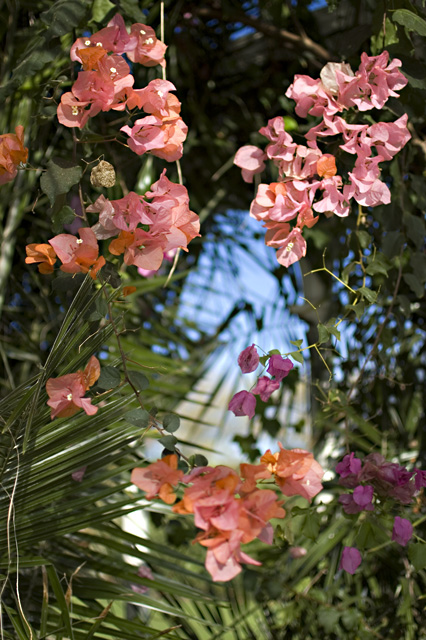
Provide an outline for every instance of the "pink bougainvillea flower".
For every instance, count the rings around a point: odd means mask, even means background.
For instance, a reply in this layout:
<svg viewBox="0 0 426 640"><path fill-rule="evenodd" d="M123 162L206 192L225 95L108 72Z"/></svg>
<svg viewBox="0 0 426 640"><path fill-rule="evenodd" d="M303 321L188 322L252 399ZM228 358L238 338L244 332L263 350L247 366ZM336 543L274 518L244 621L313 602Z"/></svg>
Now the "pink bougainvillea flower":
<svg viewBox="0 0 426 640"><path fill-rule="evenodd" d="M81 128L85 125L89 118L98 114L101 110L101 106L93 104L91 101L80 101L74 96L72 92L68 92L62 95L60 104L58 105L57 116L60 123L68 127L77 127Z"/></svg>
<svg viewBox="0 0 426 640"><path fill-rule="evenodd" d="M313 204L313 209L317 212L323 212L328 217L334 214L340 217L345 217L349 215L350 209L349 203L342 192L338 189L342 186L342 180L340 176L334 176L334 177L323 179L319 185L319 189L324 191L322 199Z"/></svg>
<svg viewBox="0 0 426 640"><path fill-rule="evenodd" d="M405 145L411 137L407 127L408 116L405 114L394 122L386 123L380 122L371 126L367 129L366 134L370 140L372 145L375 146L378 153L385 160L391 160Z"/></svg>
<svg viewBox="0 0 426 640"><path fill-rule="evenodd" d="M136 23L131 26L130 38L133 47L127 51L127 55L132 62L136 62L148 67L159 64L164 67L166 63L164 57L167 47L164 43L157 39L155 32L151 27L140 23Z"/></svg>
<svg viewBox="0 0 426 640"><path fill-rule="evenodd" d="M300 228L295 227L290 233L277 252L277 259L279 263L286 267L290 266L306 255L306 242L302 235Z"/></svg>
<svg viewBox="0 0 426 640"><path fill-rule="evenodd" d="M227 581L232 579L242 571L241 562L259 566L261 563L255 560L241 551L241 540L243 536L243 532L236 530L229 532L215 531L200 534L196 539L201 545L208 547L205 564L206 568L212 577L213 581Z"/></svg>
<svg viewBox="0 0 426 640"><path fill-rule="evenodd" d="M148 580L154 580L154 577L149 567L145 565L141 565L137 571L137 575ZM134 592L140 594L145 594L149 591L149 587L144 585L138 584L132 584L131 587Z"/></svg>
<svg viewBox="0 0 426 640"><path fill-rule="evenodd" d="M241 391L236 393L230 401L228 406L228 410L232 411L235 416L248 416L250 419L254 417L255 414L256 400L255 396L251 393L247 391Z"/></svg>
<svg viewBox="0 0 426 640"><path fill-rule="evenodd" d="M102 58L107 55L107 51L101 47L94 46L96 47L89 47L77 50L76 52L78 56L82 63L83 69L84 71L91 70L98 67L98 64L101 59Z"/></svg>
<svg viewBox="0 0 426 640"><path fill-rule="evenodd" d="M293 547L290 547L289 552L290 556L294 559L297 559L303 557L307 554L307 549L303 547L297 546Z"/></svg>
<svg viewBox="0 0 426 640"><path fill-rule="evenodd" d="M141 108L147 113L156 115L162 118L170 116L170 112L167 99L170 91L175 91L176 87L171 82L164 80L158 78L150 81L146 87L135 91L138 101L137 107Z"/></svg>
<svg viewBox="0 0 426 640"><path fill-rule="evenodd" d="M252 372L258 367L259 363L259 356L254 343L241 352L238 357L238 364L243 374Z"/></svg>
<svg viewBox="0 0 426 640"><path fill-rule="evenodd" d="M360 553L358 549L353 547L347 547L345 546L343 550L340 563L339 568L353 575L361 564L362 558Z"/></svg>
<svg viewBox="0 0 426 640"><path fill-rule="evenodd" d="M124 54L133 45L130 41L130 37L128 33L123 19L121 15L116 14L106 27L90 36L86 37L78 38L71 47L70 54L71 60L83 62L78 52L88 47L95 47L102 48L108 52L112 52L118 54Z"/></svg>
<svg viewBox="0 0 426 640"><path fill-rule="evenodd" d="M95 356L92 356L84 371L80 371L62 376L57 378L49 378L46 384L46 390L49 397L47 404L52 408L51 415L51 419L58 417L70 417L82 409L89 415L93 415L98 411L98 407L92 406L91 399L83 397L86 392L96 381L99 377L100 373L100 367L99 362Z"/></svg>
<svg viewBox="0 0 426 640"><path fill-rule="evenodd" d="M258 380L256 385L252 391L253 395L259 395L263 402L267 402L273 392L279 388L280 384L280 380L273 380L265 376L261 376Z"/></svg>
<svg viewBox="0 0 426 640"><path fill-rule="evenodd" d="M147 493L146 497L149 501L157 496L167 504L173 504L177 498L173 487L178 485L184 475L182 471L178 469L178 459L176 454L170 454L143 468L134 468L131 475L131 482Z"/></svg>
<svg viewBox="0 0 426 640"><path fill-rule="evenodd" d="M15 134L12 133L0 135L0 184L4 184L12 180L16 177L19 164L22 163L26 163L28 156L28 148L24 147L24 128L22 125L18 125L15 129Z"/></svg>
<svg viewBox="0 0 426 640"><path fill-rule="evenodd" d="M133 151L139 155L149 152L156 156L171 162L181 158L183 151L183 143L186 138L188 127L180 117L169 122L155 115L151 115L135 121L133 128L125 126L120 129L129 135L128 145Z"/></svg>
<svg viewBox="0 0 426 640"><path fill-rule="evenodd" d="M335 157L330 154L324 154L317 160L317 174L321 177L326 178L330 178L336 175L337 171Z"/></svg>
<svg viewBox="0 0 426 640"><path fill-rule="evenodd" d="M61 234L49 240L49 244L52 246L62 263L60 269L67 273L89 273L94 280L100 268L105 265L105 260L103 256L98 257L99 249L96 237L92 229L83 227L79 229L80 240L69 234Z"/></svg>
<svg viewBox="0 0 426 640"><path fill-rule="evenodd" d="M289 358L284 358L278 354L272 354L269 359L267 371L272 376L279 382L283 380L287 376L294 366L292 362Z"/></svg>
<svg viewBox="0 0 426 640"><path fill-rule="evenodd" d="M55 251L49 244L40 244L34 243L26 246L26 252L27 256L25 260L26 264L31 264L38 263L38 269L41 274L49 274L53 272L55 263L57 258Z"/></svg>
<svg viewBox="0 0 426 640"><path fill-rule="evenodd" d="M273 534L273 527L267 522L274 518L284 518L286 513L282 506L283 502L277 500L276 492L269 489L256 489L240 499L240 509L239 514L238 529L243 532L242 543L249 543L257 537L268 544L272 544Z"/></svg>
<svg viewBox="0 0 426 640"><path fill-rule="evenodd" d="M402 546L406 546L412 537L413 533L413 527L410 521L407 519L396 516L394 522L392 534L392 540L396 542Z"/></svg>
<svg viewBox="0 0 426 640"><path fill-rule="evenodd" d="M165 244L165 239L161 237L156 237L149 233L138 228L133 232L121 231L118 237L109 244L109 251L114 255L120 255L124 252L124 262L129 265L134 265L143 269L157 271L161 266L163 259Z"/></svg>
<svg viewBox="0 0 426 640"><path fill-rule="evenodd" d="M82 482L83 479L87 469L87 466L83 466L75 471L71 474L72 479L76 482Z"/></svg>
<svg viewBox="0 0 426 640"><path fill-rule="evenodd" d="M263 151L257 147L252 145L246 145L239 149L236 154L234 160L234 164L242 169L242 176L244 181L252 184L254 175L260 173L264 170L265 166L264 160L266 157Z"/></svg>

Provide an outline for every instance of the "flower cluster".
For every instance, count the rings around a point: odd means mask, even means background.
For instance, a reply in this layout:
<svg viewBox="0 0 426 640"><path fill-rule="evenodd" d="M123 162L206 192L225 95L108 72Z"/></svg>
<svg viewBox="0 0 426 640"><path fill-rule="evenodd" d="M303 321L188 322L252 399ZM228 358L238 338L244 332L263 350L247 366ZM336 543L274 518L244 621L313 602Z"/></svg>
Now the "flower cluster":
<svg viewBox="0 0 426 640"><path fill-rule="evenodd" d="M0 184L4 184L11 181L16 177L18 167L20 163L26 163L28 156L28 148L24 147L23 141L24 135L24 128L22 125L18 125L15 129L15 134L11 133L0 135Z"/></svg>
<svg viewBox="0 0 426 640"><path fill-rule="evenodd" d="M297 75L285 95L296 101L295 111L300 117L317 116L323 119L306 134L307 145L296 144L290 134L285 131L284 120L280 117L274 118L258 131L269 140L265 152L252 145L242 147L236 154L234 163L242 169L243 180L252 183L254 175L263 172L266 160L271 160L278 169L278 181L270 184L260 184L250 209L250 215L263 223L266 230L265 243L277 249L277 261L287 268L306 254L306 242L302 234L304 227L312 227L319 219L314 213L323 213L328 217L334 214L341 217L349 215L351 199L363 206L373 207L390 202L390 190L380 178L380 163L391 159L410 139L406 114L394 122L382 122L375 124L351 124L338 114L353 108L361 112L374 108L381 109L390 96L399 97L396 92L406 85L407 81L398 68L402 63L396 59L389 63L389 53L385 51L378 56L369 57L363 52L360 66L355 74L347 63L329 63L321 70L320 79L315 80L307 76ZM321 152L317 141L340 134L344 139L339 149L356 156L353 169L345 176L337 174L336 159L332 154ZM291 227L292 219L296 224Z"/></svg>
<svg viewBox="0 0 426 640"><path fill-rule="evenodd" d="M182 157L182 143L186 139L187 127L180 116L181 102L169 91L174 91L175 87L171 82L159 79L152 80L147 86L141 89L133 89L134 78L127 63L123 57L124 53L133 63L140 63L146 66L165 65L164 55L167 47L156 38L154 30L149 26L137 23L132 25L128 34L122 15L117 14L104 29L87 38L78 38L71 48L70 58L82 64L83 70L79 72L70 92L63 94L57 113L59 122L68 127L83 127L89 119L102 111L143 109L149 115L136 121L133 127L124 126L121 130L129 135L129 147L139 155L149 152L168 161L174 161Z"/></svg>
<svg viewBox="0 0 426 640"><path fill-rule="evenodd" d="M344 457L342 461L336 465L336 472L340 475L339 484L347 488L353 489L352 494L344 494L339 497L339 501L343 506L343 510L348 514L356 514L362 511L373 511L379 502L390 498L403 505L410 504L414 496L422 487L426 487L426 471L415 468L413 471L409 471L404 467L396 463L388 462L381 454L375 453L368 454L363 461L355 457L353 452ZM395 516L392 534L392 540L403 546L407 545L413 534L413 528L411 522L407 519ZM347 547L352 550L342 554L341 567L352 574L362 561L358 549Z"/></svg>
<svg viewBox="0 0 426 640"><path fill-rule="evenodd" d="M270 480L274 478L284 495L299 495L310 499L322 489L321 481L323 470L310 453L297 449L288 452L280 446L280 452L273 454L267 450L259 465L240 464L240 475L227 466L208 467L196 467L187 475L178 469L178 460L175 454L168 455L144 468L133 469L131 481L146 493L148 499L158 497L168 504L176 502L176 488L179 483L185 485L182 499L171 508L177 514L193 514L195 524L201 531L194 540L207 548L206 567L214 581L228 581L241 572L241 563L261 564L241 550L241 545L257 539L269 544L273 542L273 528L269 521L273 518L285 518L285 512L273 489L259 489L256 482Z"/></svg>
<svg viewBox="0 0 426 640"><path fill-rule="evenodd" d="M80 371L55 378L51 378L47 380L46 389L49 399L47 403L51 408L51 419L58 417L71 417L82 409L89 415L94 415L99 409L91 404L91 399L84 397L86 392L98 379L100 375L100 365L98 359L92 355L84 371Z"/></svg>
<svg viewBox="0 0 426 640"><path fill-rule="evenodd" d="M279 388L281 382L289 373L294 366L289 358L283 358L278 354L274 354L267 357L269 363L267 370L271 377L265 376L260 376L251 392L245 391L237 392L229 402L228 409L233 412L235 416L247 416L252 419L255 414L256 402L255 396L258 394L263 402L267 402L273 392ZM238 363L243 374L252 372L259 366L260 359L254 343L241 352L238 358Z"/></svg>
<svg viewBox="0 0 426 640"><path fill-rule="evenodd" d="M143 196L131 192L120 200L109 200L103 196L99 197L94 204L87 208L88 212L99 212L99 222L91 228L97 239L106 239L119 235L109 244L109 251L114 255L124 254L124 262L128 265L133 265L146 270L158 270L165 254L178 248L186 249L189 242L199 234L200 225L198 216L189 209L189 197L185 187L171 182L166 176L164 170L160 177Z"/></svg>

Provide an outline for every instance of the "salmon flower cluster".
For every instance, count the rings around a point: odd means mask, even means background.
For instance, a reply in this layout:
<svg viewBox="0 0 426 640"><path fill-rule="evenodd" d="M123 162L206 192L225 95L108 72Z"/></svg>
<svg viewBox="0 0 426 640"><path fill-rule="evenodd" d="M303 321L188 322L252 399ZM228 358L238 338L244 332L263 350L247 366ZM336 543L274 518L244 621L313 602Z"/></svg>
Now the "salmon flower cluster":
<svg viewBox="0 0 426 640"><path fill-rule="evenodd" d="M0 135L0 184L4 184L13 180L17 174L18 166L22 163L26 163L28 156L28 148L25 147L23 143L24 135L24 128L22 125L18 125L15 129L15 134L9 133Z"/></svg>
<svg viewBox="0 0 426 640"><path fill-rule="evenodd" d="M175 161L181 157L183 149L182 144L187 134L187 127L180 116L181 102L170 92L175 90L175 86L170 82L162 79L154 79L144 88L134 90L134 77L130 72L130 68L123 56L124 54L132 63L139 63L145 66L165 65L164 55L167 47L156 36L152 27L139 23L133 24L128 34L122 15L117 14L104 29L88 37L78 38L71 48L70 54L71 60L81 63L82 68L70 92L63 94L57 112L59 122L68 127L83 127L89 119L102 111L144 110L148 115L135 121L134 127L124 126L121 130L129 136L129 147L139 155L149 153L169 161Z"/></svg>
<svg viewBox="0 0 426 640"><path fill-rule="evenodd" d="M131 481L145 492L148 499L159 498L168 504L173 504L172 511L182 515L193 514L195 524L200 531L194 541L207 548L205 565L214 581L229 581L241 572L241 563L259 565L259 562L242 551L241 546L257 539L269 544L273 542L273 530L270 519L285 517L285 511L274 490L258 488L257 483L261 481L275 481L285 495L300 495L310 500L322 489L321 481L323 470L310 453L297 449L288 452L280 446L280 451L273 455L269 450L258 465L241 463L239 474L227 466L212 467L208 466L196 467L187 475L178 469L177 454L171 454L143 468L133 469ZM184 485L182 498L176 504L178 485Z"/></svg>
<svg viewBox="0 0 426 640"><path fill-rule="evenodd" d="M316 214L323 213L328 217L335 215L342 217L349 216L352 198L361 206L372 207L391 202L389 187L380 179L381 163L392 159L403 147L411 137L407 127L407 114L392 122L368 123L352 124L338 114L353 109L361 112L383 108L389 97L399 97L398 91L408 83L399 69L401 62L396 59L389 63L389 53L385 51L379 55L370 57L363 52L359 69L354 73L348 63L328 63L322 70L318 80L298 74L285 94L296 102L295 112L305 119L308 115L320 117L322 121L305 134L307 145L297 144L286 130L282 117L273 118L258 131L269 141L264 152L253 145L243 146L236 154L234 163L242 169L242 177L247 182L253 182L253 176L263 171L268 159L278 168L278 180L269 184L260 183L250 209L250 215L261 222L266 229L265 243L277 250L277 261L287 268L305 255L307 247L302 230L314 226L319 218ZM342 136L344 142L338 146L338 155L343 152L356 156L353 169L342 175L338 174L335 155L321 152L318 142L337 135Z"/></svg>
<svg viewBox="0 0 426 640"><path fill-rule="evenodd" d="M58 377L48 379L46 385L46 391L49 397L47 403L51 408L51 419L58 417L71 417L82 409L89 415L93 415L98 411L97 407L92 405L90 398L84 397L88 389L95 384L100 375L100 365L98 359L93 355L84 370Z"/></svg>
<svg viewBox="0 0 426 640"><path fill-rule="evenodd" d="M268 363L267 372L271 377L264 375L259 377L255 386L251 391L241 391L236 393L229 402L228 409L233 412L235 416L247 416L253 419L256 409L256 395L258 395L263 402L267 402L274 391L278 389L282 380L288 375L293 368L293 364L289 358L284 358L278 354L272 354L265 359ZM259 355L254 343L241 352L238 358L238 363L243 374L255 371L260 363Z"/></svg>

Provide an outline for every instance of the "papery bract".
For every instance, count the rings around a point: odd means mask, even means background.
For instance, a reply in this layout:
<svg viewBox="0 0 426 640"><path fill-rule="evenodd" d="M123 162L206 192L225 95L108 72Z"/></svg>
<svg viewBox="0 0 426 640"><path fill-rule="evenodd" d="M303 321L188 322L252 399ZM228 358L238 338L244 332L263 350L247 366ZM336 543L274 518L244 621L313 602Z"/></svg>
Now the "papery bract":
<svg viewBox="0 0 426 640"><path fill-rule="evenodd" d="M343 550L341 558L339 567L345 571L353 575L361 563L362 559L361 555L358 549L353 547L349 547L345 546Z"/></svg>
<svg viewBox="0 0 426 640"><path fill-rule="evenodd" d="M58 257L63 264L60 269L67 273L77 273L81 272L86 273L90 272L91 277L95 278L98 271L106 262L103 256L98 257L99 249L96 237L93 231L89 228L81 227L78 232L80 236L80 240L74 236L69 234L61 234L49 240L49 244L53 247Z"/></svg>
<svg viewBox="0 0 426 640"><path fill-rule="evenodd" d="M258 380L252 392L255 395L259 395L263 402L267 402L273 392L279 388L280 384L280 380L273 380L265 376L261 376Z"/></svg>
<svg viewBox="0 0 426 640"><path fill-rule="evenodd" d="M146 498L150 500L157 496L162 500L168 504L173 504L177 498L173 488L180 482L183 476L183 471L178 469L178 461L176 453L166 456L143 468L134 468L131 475L131 482L146 492Z"/></svg>
<svg viewBox="0 0 426 640"><path fill-rule="evenodd" d="M289 358L284 358L278 354L272 354L269 359L267 371L272 376L279 382L283 380L290 372L294 366L292 362Z"/></svg>
<svg viewBox="0 0 426 640"><path fill-rule="evenodd" d="M396 516L394 522L392 534L392 540L396 542L402 546L406 546L412 537L413 533L413 527L410 521L407 519Z"/></svg>
<svg viewBox="0 0 426 640"><path fill-rule="evenodd" d="M252 372L258 367L259 363L259 356L254 343L241 352L238 357L238 364L243 374Z"/></svg>
<svg viewBox="0 0 426 640"><path fill-rule="evenodd" d="M255 396L251 393L246 391L241 391L236 393L230 401L228 407L229 410L233 412L235 416L247 416L252 419L255 413L256 401Z"/></svg>
<svg viewBox="0 0 426 640"><path fill-rule="evenodd" d="M258 147L251 145L247 145L240 148L237 152L234 159L234 164L242 169L242 176L244 181L248 183L253 183L253 176L263 171L265 167L264 158L265 160L265 154Z"/></svg>
<svg viewBox="0 0 426 640"><path fill-rule="evenodd" d="M15 134L11 133L0 135L0 184L4 184L12 180L16 177L19 163L26 163L28 156L28 148L24 147L23 141L24 139L24 128L22 125L18 125L15 129Z"/></svg>
<svg viewBox="0 0 426 640"><path fill-rule="evenodd" d="M53 272L54 268L53 268L57 258L55 251L49 244L40 244L34 243L26 246L26 252L27 256L25 262L29 264L39 263L38 268L39 272L43 274L49 274Z"/></svg>
<svg viewBox="0 0 426 640"><path fill-rule="evenodd" d="M49 397L47 404L52 408L51 415L51 419L58 417L70 417L82 409L89 415L93 415L98 411L98 407L92 406L91 399L83 397L86 392L96 381L99 377L100 373L100 367L99 362L95 356L92 356L84 371L80 371L55 378L48 379L46 385L46 391Z"/></svg>

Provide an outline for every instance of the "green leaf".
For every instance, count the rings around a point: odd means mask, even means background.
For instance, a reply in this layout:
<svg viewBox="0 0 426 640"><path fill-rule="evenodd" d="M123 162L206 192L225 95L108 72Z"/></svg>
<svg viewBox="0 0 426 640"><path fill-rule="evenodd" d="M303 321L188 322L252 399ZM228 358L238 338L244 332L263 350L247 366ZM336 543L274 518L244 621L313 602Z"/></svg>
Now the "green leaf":
<svg viewBox="0 0 426 640"><path fill-rule="evenodd" d="M304 359L302 353L297 351L294 351L289 354L293 359L302 364L304 364Z"/></svg>
<svg viewBox="0 0 426 640"><path fill-rule="evenodd" d="M115 388L119 385L121 380L121 376L119 370L114 367L110 366L105 366L107 367L102 367L100 376L96 384L102 389L106 390Z"/></svg>
<svg viewBox="0 0 426 640"><path fill-rule="evenodd" d="M51 206L53 206L57 197L61 194L67 194L72 186L79 182L82 174L82 169L72 161L61 158L49 159L47 171L41 176L40 183L42 191L48 196Z"/></svg>
<svg viewBox="0 0 426 640"><path fill-rule="evenodd" d="M420 35L426 36L426 21L417 15L413 12L406 9L399 9L391 13L392 20L400 24L405 27L410 31L414 31Z"/></svg>
<svg viewBox="0 0 426 640"><path fill-rule="evenodd" d="M59 0L52 5L48 10L41 13L40 16L41 20L49 27L48 32L50 36L62 36L72 31L85 18L87 4L81 0Z"/></svg>
<svg viewBox="0 0 426 640"><path fill-rule="evenodd" d="M375 254L367 258L367 263L368 265L366 269L366 274L373 276L379 273L380 274L387 275L392 266L388 259L382 253L376 252Z"/></svg>
<svg viewBox="0 0 426 640"><path fill-rule="evenodd" d="M422 298L424 295L424 284L414 275L409 273L403 275L404 281L408 284L410 288L415 294L418 298Z"/></svg>
<svg viewBox="0 0 426 640"><path fill-rule="evenodd" d="M152 416L145 410L140 408L127 412L125 415L125 419L132 424L141 428L146 428L150 424Z"/></svg>
<svg viewBox="0 0 426 640"><path fill-rule="evenodd" d="M199 467L202 466L207 466L208 464L208 460L204 455L200 454L195 454L194 459L194 464Z"/></svg>
<svg viewBox="0 0 426 640"><path fill-rule="evenodd" d="M371 241L371 237L369 233L365 231L358 231L357 230L356 235L362 248L367 248L369 245Z"/></svg>
<svg viewBox="0 0 426 640"><path fill-rule="evenodd" d="M321 324L317 324L318 333L319 337L318 342L320 344L327 342L328 342L330 335L328 330L325 325Z"/></svg>
<svg viewBox="0 0 426 640"><path fill-rule="evenodd" d="M368 301L368 302L373 303L376 301L378 293L374 291L367 287L363 286L358 289L357 292L362 294Z"/></svg>
<svg viewBox="0 0 426 640"><path fill-rule="evenodd" d="M164 448L170 451L173 451L178 441L176 437L172 435L168 435L166 436L162 436L158 441L162 444Z"/></svg>
<svg viewBox="0 0 426 640"><path fill-rule="evenodd" d="M319 515L313 512L311 512L306 515L301 529L304 535L308 538L316 541L319 535L320 527Z"/></svg>
<svg viewBox="0 0 426 640"><path fill-rule="evenodd" d="M53 233L58 234L62 232L65 224L71 224L75 218L75 213L73 209L67 205L65 205L56 213L52 214L52 229Z"/></svg>
<svg viewBox="0 0 426 640"><path fill-rule="evenodd" d="M94 21L99 23L103 22L107 14L111 11L117 10L115 6L110 0L94 0L92 10L92 18Z"/></svg>
<svg viewBox="0 0 426 640"><path fill-rule="evenodd" d="M129 371L128 374L130 380L133 386L139 391L143 391L149 387L149 381L147 377L143 373L136 371Z"/></svg>
<svg viewBox="0 0 426 640"><path fill-rule="evenodd" d="M406 227L407 231L407 235L412 241L419 250L423 244L425 233L425 222L423 217L413 215L408 212L404 212L403 221Z"/></svg>
<svg viewBox="0 0 426 640"><path fill-rule="evenodd" d="M426 544L421 542L411 544L408 548L408 556L411 562L417 571L419 571L426 568Z"/></svg>
<svg viewBox="0 0 426 640"><path fill-rule="evenodd" d="M164 416L163 421L163 425L164 429L170 433L173 433L179 429L180 425L180 419L177 415L168 413Z"/></svg>
<svg viewBox="0 0 426 640"><path fill-rule="evenodd" d="M290 341L290 343L298 348L300 348L303 343L303 339L299 339L301 340Z"/></svg>
<svg viewBox="0 0 426 640"><path fill-rule="evenodd" d="M340 612L335 609L329 607L325 608L326 607L319 609L318 614L318 622L321 627L328 633L337 632L339 627L338 626L338 622L340 618Z"/></svg>

